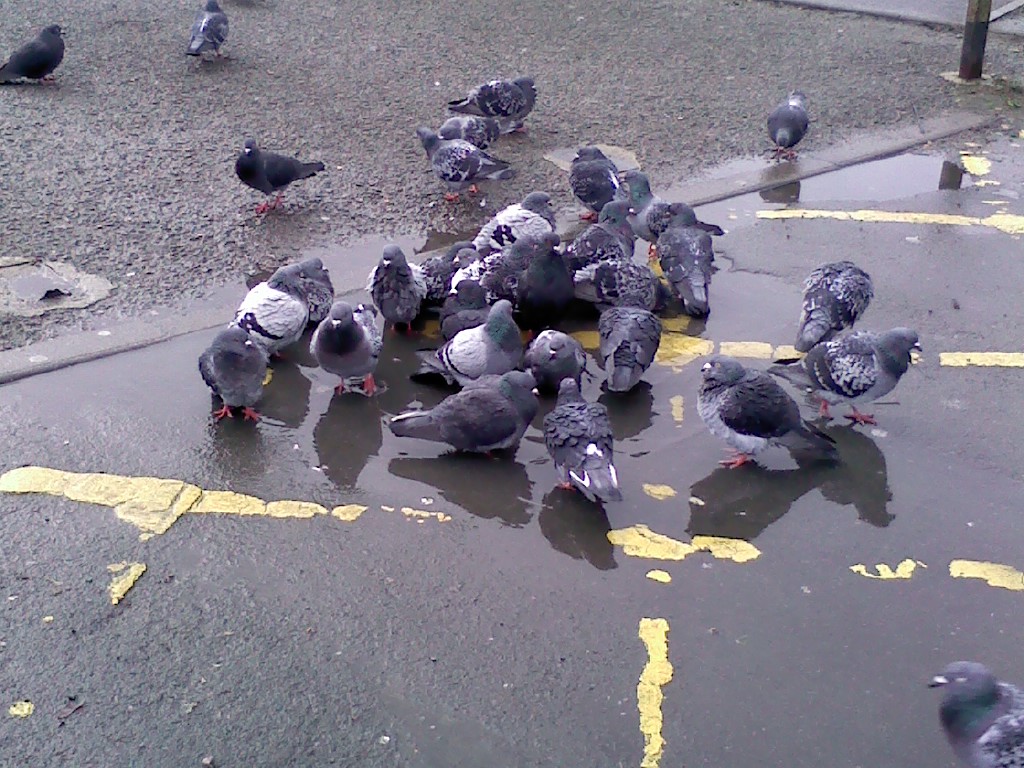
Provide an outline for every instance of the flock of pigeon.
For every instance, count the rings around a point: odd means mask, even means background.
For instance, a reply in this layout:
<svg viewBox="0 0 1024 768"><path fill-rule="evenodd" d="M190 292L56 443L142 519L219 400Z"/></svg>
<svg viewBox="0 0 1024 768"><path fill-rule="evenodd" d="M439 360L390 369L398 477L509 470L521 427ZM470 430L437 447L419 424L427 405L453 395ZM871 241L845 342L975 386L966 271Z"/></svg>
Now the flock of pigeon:
<svg viewBox="0 0 1024 768"><path fill-rule="evenodd" d="M606 407L581 397L580 378L587 369L587 357L578 340L554 328L573 301L588 302L600 310L598 360L608 391L625 393L636 385L655 358L663 327L657 314L674 304L691 316L707 316L714 258L713 237L724 231L697 219L691 206L658 198L640 171L621 172L596 146L580 147L570 169L569 185L592 223L561 251L550 196L538 191L497 213L471 242L459 243L420 264L410 264L398 246L388 246L367 281L372 305L337 301L328 272L317 257L282 267L248 292L231 322L199 357L199 373L223 405L213 416L255 420L270 360L315 324L309 348L321 367L340 378L336 391L375 394L374 371L383 346L384 324L412 333L411 324L429 307L439 312L443 346L423 353L415 379L436 379L459 389L432 409L398 414L388 424L395 435L447 443L457 450L488 453L516 447L538 412L538 394L557 394L557 405L543 420L544 439L561 484L599 502L622 499L613 459L614 438ZM765 371L748 369L731 357L713 356L703 365L697 410L710 431L736 451L723 465L738 468L771 443L815 451L825 460L838 460L834 440L802 417L797 403L775 380L782 377L818 397L821 418L829 419L829 405L849 404L853 423L875 424L873 417L856 409L891 392L920 348L917 333L907 328L847 332L874 298L871 277L850 261L822 264L806 278L795 348L805 356L777 363ZM416 132L449 201L485 180L508 180L515 175L509 165L485 152L501 135L521 130L538 97L533 78L488 81L447 106L453 114L436 132L421 127ZM971 767L1024 766L1024 694L977 663L956 661L930 683L946 690L940 709L941 723L958 758ZM279 205L284 187L322 171L325 166L259 150L250 138L235 162L240 181L274 199L257 207L259 214ZM52 24L12 54L0 69L0 84L23 79L50 81L65 52L61 27ZM792 158L809 125L806 96L795 91L769 115L767 123L776 158ZM188 55L219 55L228 33L228 19L215 0L206 0L193 25ZM646 264L633 260L636 239L650 243ZM533 339L524 349L523 330Z"/></svg>

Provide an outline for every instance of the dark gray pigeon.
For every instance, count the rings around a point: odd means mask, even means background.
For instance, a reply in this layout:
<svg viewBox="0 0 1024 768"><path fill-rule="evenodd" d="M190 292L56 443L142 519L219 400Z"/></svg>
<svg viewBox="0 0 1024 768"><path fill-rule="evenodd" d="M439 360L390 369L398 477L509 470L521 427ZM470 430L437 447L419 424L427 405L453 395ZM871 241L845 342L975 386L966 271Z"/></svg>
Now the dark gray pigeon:
<svg viewBox="0 0 1024 768"><path fill-rule="evenodd" d="M579 149L571 164L569 176L569 182L574 196L589 210L579 217L584 220L596 221L605 205L624 194L617 177L618 170L614 162L606 156L597 146L586 146Z"/></svg>
<svg viewBox="0 0 1024 768"><path fill-rule="evenodd" d="M277 193L273 201L265 201L257 206L256 213L262 214L281 205L284 189L295 181L311 177L325 170L324 164L320 162L304 163L295 158L260 150L254 139L245 139L242 152L236 157L235 170L237 176L244 184L267 195Z"/></svg>
<svg viewBox="0 0 1024 768"><path fill-rule="evenodd" d="M308 323L309 313L309 302L300 264L285 265L275 271L267 281L256 285L247 294L237 310L233 324L247 330L255 342L270 356L299 339Z"/></svg>
<svg viewBox="0 0 1024 768"><path fill-rule="evenodd" d="M427 288L421 268L415 264L409 264L403 251L397 245L389 245L384 248L383 254L377 266L372 269L368 277L367 288L375 305L379 308L385 320L393 325L402 325L411 333L410 325L420 313Z"/></svg>
<svg viewBox="0 0 1024 768"><path fill-rule="evenodd" d="M8 83L23 79L40 80L46 82L54 82L52 74L62 61L64 54L64 42L62 38L62 28L58 25L50 25L41 30L37 36L14 51L9 58L0 68L0 83Z"/></svg>
<svg viewBox="0 0 1024 768"><path fill-rule="evenodd" d="M435 174L449 189L444 198L449 201L457 200L461 191L467 190L472 193L476 192L476 182L484 179L499 180L507 180L514 177L515 171L506 163L495 158L466 141L460 139L444 140L428 128L422 127L417 129L417 133Z"/></svg>
<svg viewBox="0 0 1024 768"><path fill-rule="evenodd" d="M562 318L574 297L574 284L572 275L565 263L563 256L557 249L559 238L556 233L548 233L540 240L537 252L530 261L518 282L516 294L516 304L520 326L525 330L537 332L551 326Z"/></svg>
<svg viewBox="0 0 1024 768"><path fill-rule="evenodd" d="M662 328L661 321L649 311L635 307L614 307L602 313L599 320L599 361L607 379L607 389L613 392L626 392L633 388L653 361L660 343Z"/></svg>
<svg viewBox="0 0 1024 768"><path fill-rule="evenodd" d="M309 323L318 323L326 317L334 301L334 289L329 272L324 266L320 257L311 257L297 263L303 281L303 285L308 299L309 313Z"/></svg>
<svg viewBox="0 0 1024 768"><path fill-rule="evenodd" d="M476 281L464 279L456 286L455 293L447 297L440 313L440 331L442 339L446 341L450 340L461 331L483 325L488 317L489 309L484 288Z"/></svg>
<svg viewBox="0 0 1024 768"><path fill-rule="evenodd" d="M806 352L817 343L828 340L838 332L852 326L865 311L873 297L873 284L869 275L850 261L840 261L821 265L813 270L803 283L803 297L802 310L795 348L801 352Z"/></svg>
<svg viewBox="0 0 1024 768"><path fill-rule="evenodd" d="M792 91L786 100L777 106L769 115L767 121L768 135L774 145L773 151L777 159L786 158L791 160L796 158L797 154L794 148L802 139L806 133L809 125L809 118L807 110L807 97L801 91Z"/></svg>
<svg viewBox="0 0 1024 768"><path fill-rule="evenodd" d="M680 227L671 226L658 237L656 250L662 271L674 294L682 301L685 312L689 315L699 317L708 316L710 309L708 294L713 272L714 254L711 239L708 233L692 226Z"/></svg>
<svg viewBox="0 0 1024 768"><path fill-rule="evenodd" d="M431 410L402 413L390 420L389 427L394 434L401 437L412 437L449 444L459 451L483 453L517 447L523 435L536 415L539 405L534 389L535 383L530 372L512 371L467 388L446 398Z"/></svg>
<svg viewBox="0 0 1024 768"><path fill-rule="evenodd" d="M198 13L192 26L190 43L186 53L191 56L200 56L203 52L212 51L217 57L221 56L220 47L227 39L229 28L227 16L222 10L216 0L205 0L203 7Z"/></svg>
<svg viewBox="0 0 1024 768"><path fill-rule="evenodd" d="M674 226L694 227L713 236L720 236L725 233L718 225L707 223L698 219L693 208L684 202L678 202L671 203L657 203L652 206L648 218L648 225L652 235L657 238L668 228Z"/></svg>
<svg viewBox="0 0 1024 768"><path fill-rule="evenodd" d="M543 238L553 238L557 244L557 235L550 232L540 237L523 235L504 249L491 253L484 258L479 280L487 292L488 303L493 303L500 299L506 299L515 305L518 297L519 284L532 260L550 245L551 241Z"/></svg>
<svg viewBox="0 0 1024 768"><path fill-rule="evenodd" d="M500 127L496 119L471 115L456 115L447 119L440 127L438 131L440 138L448 140L459 139L469 142L479 149L485 149L499 137Z"/></svg>
<svg viewBox="0 0 1024 768"><path fill-rule="evenodd" d="M555 215L549 194L540 191L530 192L520 203L513 204L503 209L493 216L481 229L472 242L472 246L485 255L506 248L522 237L529 236L539 238L555 230Z"/></svg>
<svg viewBox="0 0 1024 768"><path fill-rule="evenodd" d="M648 177L638 170L630 170L622 175L622 180L628 187L630 204L635 212L629 220L635 234L650 244L649 257L653 257L658 236L666 228L673 217L688 212L692 217L692 222L687 222L691 226L695 226L711 234L722 235L724 231L716 225L703 222L697 219L693 209L684 203L671 204L652 193Z"/></svg>
<svg viewBox="0 0 1024 768"><path fill-rule="evenodd" d="M820 417L831 419L827 406L848 403L852 412L845 417L858 424L876 424L873 415L859 412L854 404L874 402L892 391L911 364L911 350L921 350L917 331L901 327L881 333L859 331L815 345L802 360L794 364L778 364L769 368L769 372L787 379L800 386L805 387L820 400Z"/></svg>
<svg viewBox="0 0 1024 768"><path fill-rule="evenodd" d="M576 271L573 278L576 298L594 304L602 311L615 306L629 306L642 308L652 312L665 304L667 291L649 266L631 261L601 261Z"/></svg>
<svg viewBox="0 0 1024 768"><path fill-rule="evenodd" d="M512 305L506 300L500 300L490 308L486 322L481 326L463 330L437 350L420 353L422 368L413 374L413 378L432 375L441 375L449 384L454 383L464 387L471 382L487 374L500 375L519 367L523 356L523 347L521 333L512 316Z"/></svg>
<svg viewBox="0 0 1024 768"><path fill-rule="evenodd" d="M497 118L502 134L523 130L523 121L535 105L537 93L533 78L522 77L514 80L493 80L475 87L466 97L448 102L448 107L451 112Z"/></svg>
<svg viewBox="0 0 1024 768"><path fill-rule="evenodd" d="M258 421L260 416L253 408L261 397L267 368L267 358L245 329L235 326L231 326L217 333L210 346L199 356L198 365L202 378L212 391L222 400L223 406L213 414L216 421L225 417L233 418L232 409L241 408L244 420Z"/></svg>
<svg viewBox="0 0 1024 768"><path fill-rule="evenodd" d="M340 376L342 381L336 387L336 393L341 394L356 388L367 396L372 396L377 387L373 376L382 346L382 335L376 321L377 312L374 307L360 304L354 308L344 300L333 304L327 317L318 326L311 339L310 352L325 371Z"/></svg>
<svg viewBox="0 0 1024 768"><path fill-rule="evenodd" d="M949 665L929 682L929 687L941 688L943 695L939 711L941 724L952 749L962 764L971 768L1019 768L1024 765L1024 693L1015 685L997 680L994 674L984 665L976 662L958 661Z"/></svg>
<svg viewBox="0 0 1024 768"><path fill-rule="evenodd" d="M834 440L814 426L803 421L797 404L770 375L762 371L748 370L735 358L717 355L711 357L702 367L702 380L698 397L698 413L712 434L724 440L736 452L733 456L720 462L724 466L735 468L751 461L753 456L774 442L793 448L810 448L832 461L838 458Z"/></svg>
<svg viewBox="0 0 1024 768"><path fill-rule="evenodd" d="M557 405L543 420L545 445L554 462L561 487L568 489L575 487L592 501L620 501L622 497L613 460L613 435L607 408L602 403L587 403L580 394L578 382L569 377L559 384Z"/></svg>
<svg viewBox="0 0 1024 768"><path fill-rule="evenodd" d="M526 351L524 358L525 367L531 371L541 392L556 393L563 379L573 379L578 385L586 365L586 355L581 344L574 338L560 331L549 329L541 332L532 342Z"/></svg>
<svg viewBox="0 0 1024 768"><path fill-rule="evenodd" d="M426 294L423 302L428 305L438 306L442 304L450 294L452 286L451 281L458 268L456 257L461 250L472 247L470 242L464 241L453 244L443 253L437 254L423 261L420 265L426 286Z"/></svg>
<svg viewBox="0 0 1024 768"><path fill-rule="evenodd" d="M567 265L574 273L589 266L605 261L627 261L633 258L635 238L628 220L633 210L627 200L614 200L605 205L601 212L598 222L587 227L566 247L565 259Z"/></svg>

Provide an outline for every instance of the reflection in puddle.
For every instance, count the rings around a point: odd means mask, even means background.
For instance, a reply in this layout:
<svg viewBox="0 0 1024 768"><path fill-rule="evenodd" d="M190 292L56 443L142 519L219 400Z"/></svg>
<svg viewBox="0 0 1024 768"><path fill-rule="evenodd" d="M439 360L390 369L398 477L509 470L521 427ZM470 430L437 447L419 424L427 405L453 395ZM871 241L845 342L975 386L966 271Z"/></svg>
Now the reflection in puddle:
<svg viewBox="0 0 1024 768"><path fill-rule="evenodd" d="M382 414L373 399L357 394L333 395L326 411L314 427L313 442L322 471L335 486L347 490L355 487L359 476L368 461L379 453L383 440Z"/></svg>
<svg viewBox="0 0 1024 768"><path fill-rule="evenodd" d="M578 560L584 560L599 570L609 570L617 567L614 557L614 548L607 536L611 528L607 517L601 508L596 506L574 491L554 488L544 496L538 518L540 530L554 549Z"/></svg>

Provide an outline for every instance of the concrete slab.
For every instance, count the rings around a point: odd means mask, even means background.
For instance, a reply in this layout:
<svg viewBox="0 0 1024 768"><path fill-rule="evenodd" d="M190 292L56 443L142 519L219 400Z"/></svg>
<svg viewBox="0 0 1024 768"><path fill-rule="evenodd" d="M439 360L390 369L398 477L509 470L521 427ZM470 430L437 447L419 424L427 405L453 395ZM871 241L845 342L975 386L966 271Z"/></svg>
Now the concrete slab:
<svg viewBox="0 0 1024 768"><path fill-rule="evenodd" d="M784 3L811 8L862 13L882 17L909 21L957 26L963 26L967 5L964 0L875 0L778 0ZM996 22L1007 17L1022 6L1019 0L993 0L991 22ZM1000 24L996 29L1002 32L1011 31ZM1019 25L1014 25L1012 29L1017 29Z"/></svg>

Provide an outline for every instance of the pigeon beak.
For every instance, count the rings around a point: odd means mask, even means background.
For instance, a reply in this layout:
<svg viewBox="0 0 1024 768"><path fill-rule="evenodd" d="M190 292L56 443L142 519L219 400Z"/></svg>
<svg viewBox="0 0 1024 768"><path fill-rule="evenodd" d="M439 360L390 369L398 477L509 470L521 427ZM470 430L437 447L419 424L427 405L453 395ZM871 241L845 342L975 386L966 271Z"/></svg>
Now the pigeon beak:
<svg viewBox="0 0 1024 768"><path fill-rule="evenodd" d="M916 350L920 352L923 351L921 346L919 342L916 342L912 345L911 349Z"/></svg>
<svg viewBox="0 0 1024 768"><path fill-rule="evenodd" d="M390 258L383 258L381 262L382 266L386 268L390 266L392 262Z"/></svg>
<svg viewBox="0 0 1024 768"><path fill-rule="evenodd" d="M928 685L929 688L939 687L943 686L949 683L949 679L941 675L937 675L932 678Z"/></svg>
<svg viewBox="0 0 1024 768"><path fill-rule="evenodd" d="M711 362L706 362L706 363L702 365L701 370L702 372L706 372L710 370L712 366Z"/></svg>
<svg viewBox="0 0 1024 768"><path fill-rule="evenodd" d="M332 327L337 328L341 326L341 321L336 319L332 319L331 323Z"/></svg>
<svg viewBox="0 0 1024 768"><path fill-rule="evenodd" d="M534 395L538 395L540 394L538 389L539 388L535 387L531 390Z"/></svg>
<svg viewBox="0 0 1024 768"><path fill-rule="evenodd" d="M635 209L631 208L628 209L628 214L631 215L636 215L637 211Z"/></svg>
<svg viewBox="0 0 1024 768"><path fill-rule="evenodd" d="M248 347L252 347L253 345L252 341L247 339L244 343L245 346Z"/></svg>

